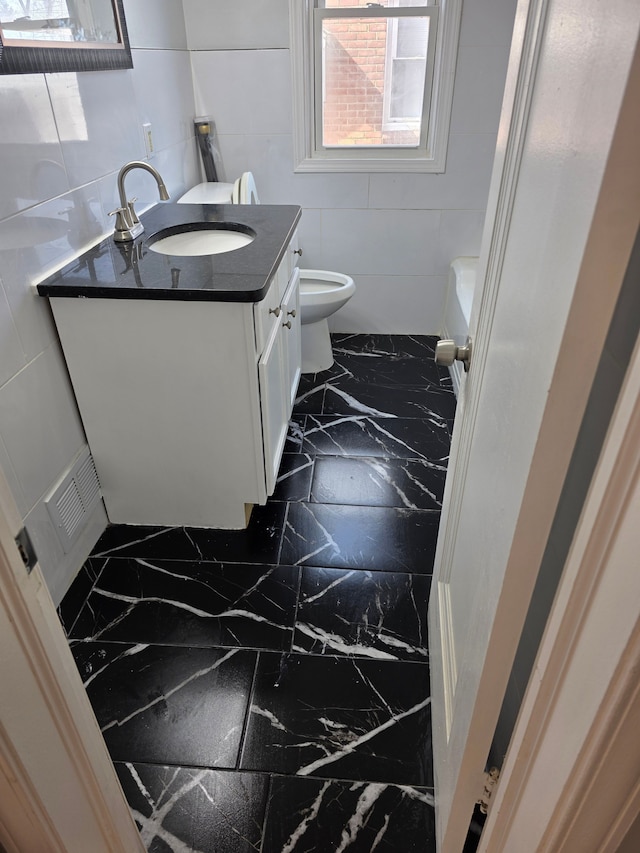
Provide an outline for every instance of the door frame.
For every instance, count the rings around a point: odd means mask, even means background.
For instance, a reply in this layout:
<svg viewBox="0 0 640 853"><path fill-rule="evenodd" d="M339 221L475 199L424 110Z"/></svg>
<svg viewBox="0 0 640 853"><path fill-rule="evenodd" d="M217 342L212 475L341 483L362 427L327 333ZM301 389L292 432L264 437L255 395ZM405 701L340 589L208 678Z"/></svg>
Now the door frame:
<svg viewBox="0 0 640 853"><path fill-rule="evenodd" d="M0 704L0 844L9 853L23 853L27 850L45 853L144 853L144 847L123 793L39 566L27 573L14 539L23 524L2 471L0 471L0 683L3 689Z"/></svg>

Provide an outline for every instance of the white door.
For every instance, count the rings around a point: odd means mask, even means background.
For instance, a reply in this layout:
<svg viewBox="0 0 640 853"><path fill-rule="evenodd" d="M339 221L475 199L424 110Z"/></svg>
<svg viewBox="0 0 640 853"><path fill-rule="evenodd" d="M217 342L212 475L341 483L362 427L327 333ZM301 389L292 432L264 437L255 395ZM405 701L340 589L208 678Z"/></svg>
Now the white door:
<svg viewBox="0 0 640 853"><path fill-rule="evenodd" d="M519 0L484 237L478 272L483 287L474 301L471 332L474 342L470 372L463 384L455 426L429 613L429 628L432 670L434 763L439 853L460 853L476 799L517 644L598 360L638 225L638 180L637 131L630 127L638 107L623 100L636 49L640 15L638 0L614 0L604 6L597 0Z"/></svg>

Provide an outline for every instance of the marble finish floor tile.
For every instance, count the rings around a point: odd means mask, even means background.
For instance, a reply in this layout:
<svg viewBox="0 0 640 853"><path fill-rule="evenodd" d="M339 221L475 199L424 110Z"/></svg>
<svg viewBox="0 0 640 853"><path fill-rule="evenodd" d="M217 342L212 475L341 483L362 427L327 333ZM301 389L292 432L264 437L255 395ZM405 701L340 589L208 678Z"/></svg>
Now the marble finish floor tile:
<svg viewBox="0 0 640 853"><path fill-rule="evenodd" d="M371 417L392 418L428 418L440 420L454 417L457 399L453 393L438 386L393 386L347 380L338 380L326 384L321 414L363 414Z"/></svg>
<svg viewBox="0 0 640 853"><path fill-rule="evenodd" d="M363 415L332 416L308 416L304 418L302 445L303 451L312 454L376 457L425 460L438 470L446 470L449 456L450 436L446 420L439 417L422 419L388 418L376 418Z"/></svg>
<svg viewBox="0 0 640 853"><path fill-rule="evenodd" d="M346 782L295 777L274 777L272 781L262 853L343 853L424 853L435 848L435 818L433 793L430 789L368 782Z"/></svg>
<svg viewBox="0 0 640 853"><path fill-rule="evenodd" d="M410 660L423 662L428 660L427 610L431 581L430 576L395 573L313 568L303 568L302 579L293 643L293 652L360 657L384 660Z"/></svg>
<svg viewBox="0 0 640 853"><path fill-rule="evenodd" d="M302 446L306 421L306 414L293 414L288 426L284 449L284 453L298 453L302 451Z"/></svg>
<svg viewBox="0 0 640 853"><path fill-rule="evenodd" d="M432 573L439 522L439 513L386 507L366 507L301 503L289 504L280 563L287 565L302 565L332 568L350 568L374 571L393 571L426 574Z"/></svg>
<svg viewBox="0 0 640 853"><path fill-rule="evenodd" d="M310 454L285 452L283 454L274 492L271 500L284 501L304 501L309 499L314 466L314 457Z"/></svg>
<svg viewBox="0 0 640 853"><path fill-rule="evenodd" d="M85 563L71 585L58 609L58 615L67 636L70 636L70 632L74 625L88 598L95 583L108 559L106 558L89 558Z"/></svg>
<svg viewBox="0 0 640 853"><path fill-rule="evenodd" d="M430 355L417 357L404 354L393 355L373 353L348 353L336 352L334 364L330 371L309 375L306 381L317 386L322 383L333 384L346 380L365 383L375 383L389 386L398 385L411 386L424 385L435 388L442 387L445 378L442 374L442 370L435 362L434 357Z"/></svg>
<svg viewBox="0 0 640 853"><path fill-rule="evenodd" d="M446 471L434 468L432 464L422 460L404 460L369 457L352 458L337 456L321 456L316 459L311 488L311 502L367 506L392 506L410 509L441 510Z"/></svg>
<svg viewBox="0 0 640 853"><path fill-rule="evenodd" d="M299 418L303 415L310 414L322 414L326 385L325 380L316 380L312 376L306 381L301 383L298 389L293 408L293 417Z"/></svg>
<svg viewBox="0 0 640 853"><path fill-rule="evenodd" d="M276 502L254 507L248 527L244 530L223 530L181 527L160 527L129 525L113 525L108 527L94 548L93 556L137 557L159 559L222 561L246 563L277 564L286 504Z"/></svg>
<svg viewBox="0 0 640 853"><path fill-rule="evenodd" d="M163 644L167 645L244 647L283 650L290 649L298 586L298 568L182 561L109 558L69 636L76 639Z"/></svg>
<svg viewBox="0 0 640 853"><path fill-rule="evenodd" d="M267 799L269 778L265 775L218 771L196 768L116 762L115 767L134 818L139 828L143 844L150 853L182 853L187 850L202 853L255 853L260 847Z"/></svg>
<svg viewBox="0 0 640 853"><path fill-rule="evenodd" d="M334 355L338 357L343 354L355 355L366 354L374 356L418 357L428 360L435 360L435 347L438 340L438 336L422 335L410 335L347 333L335 333L331 336ZM443 373L448 371L442 368Z"/></svg>
<svg viewBox="0 0 640 853"><path fill-rule="evenodd" d="M433 783L431 748L429 669L427 664L364 660L346 658L260 653L240 767L244 770L261 770L290 775L382 782L431 787Z"/></svg>
<svg viewBox="0 0 640 853"><path fill-rule="evenodd" d="M244 650L197 649L139 644L72 642L71 649L112 760L218 768L235 768L256 660L256 652Z"/></svg>

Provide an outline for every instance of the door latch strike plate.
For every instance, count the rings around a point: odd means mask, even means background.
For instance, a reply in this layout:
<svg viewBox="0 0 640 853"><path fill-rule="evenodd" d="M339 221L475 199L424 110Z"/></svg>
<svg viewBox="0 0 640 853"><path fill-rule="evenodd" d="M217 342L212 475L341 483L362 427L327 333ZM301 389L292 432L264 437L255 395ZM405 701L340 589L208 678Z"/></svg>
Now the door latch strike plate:
<svg viewBox="0 0 640 853"><path fill-rule="evenodd" d="M19 532L15 538L16 544L28 574L30 574L37 562L37 556L34 547L27 530L23 527Z"/></svg>
<svg viewBox="0 0 640 853"><path fill-rule="evenodd" d="M485 772L483 782L483 789L480 797L477 802L481 812L486 815L489 809L494 791L500 776L500 769L493 767L487 772Z"/></svg>

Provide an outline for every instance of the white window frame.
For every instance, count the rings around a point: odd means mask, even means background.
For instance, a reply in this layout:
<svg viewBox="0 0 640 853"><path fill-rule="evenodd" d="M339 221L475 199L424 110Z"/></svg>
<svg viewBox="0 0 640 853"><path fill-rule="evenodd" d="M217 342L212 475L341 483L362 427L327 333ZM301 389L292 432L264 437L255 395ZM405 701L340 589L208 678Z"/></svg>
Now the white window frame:
<svg viewBox="0 0 640 853"><path fill-rule="evenodd" d="M387 40L382 127L382 131L411 130L414 124L414 120L410 118L395 118L391 116L394 69L395 62L403 57L398 57L398 46L399 22L397 17L392 17L390 21L390 36ZM434 20L432 15L428 15L430 20L429 27L429 40L426 61L426 74L427 82L432 80L436 38L433 34L437 27L437 20ZM421 127L428 127L428 117L431 100L431 85L427 96L424 100ZM393 6L404 5L411 5L401 0L389 0ZM437 5L432 2L431 9L438 9ZM427 7L414 7L419 10Z"/></svg>
<svg viewBox="0 0 640 853"><path fill-rule="evenodd" d="M315 9L315 0L289 0L290 20L290 48L292 67L294 172L444 172L454 87L454 81L462 5L462 0L438 0L432 5L419 7L423 12L436 9L437 23L432 20L435 30L435 46L433 56L433 82L423 137L420 147L400 146L324 148L321 143L319 128L320 124L316 109L316 84L321 94L321 79L317 85L316 80L321 76L316 69L316 54L320 70L321 56L314 41L314 13L325 11ZM392 16L396 8L391 6L384 10ZM365 7L357 10L359 15L370 11ZM332 17L339 10L331 9Z"/></svg>

